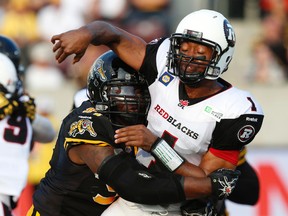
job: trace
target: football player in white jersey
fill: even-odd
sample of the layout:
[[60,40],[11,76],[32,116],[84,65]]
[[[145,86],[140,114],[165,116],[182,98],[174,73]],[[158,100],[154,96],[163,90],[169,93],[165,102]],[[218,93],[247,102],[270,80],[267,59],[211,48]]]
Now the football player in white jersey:
[[[53,50],[56,54],[56,60],[60,63],[70,55],[74,54],[74,64],[81,59],[90,43],[94,45],[106,45],[112,50],[126,63],[144,75],[148,82],[151,96],[151,105],[148,117],[148,129],[143,125],[130,126],[116,131],[115,141],[119,143],[125,142],[127,146],[136,146],[141,147],[137,159],[147,166],[170,171],[185,176],[197,173],[200,177],[208,174],[219,168],[235,169],[241,149],[252,141],[261,128],[264,116],[261,106],[249,92],[238,89],[220,77],[228,68],[233,56],[236,40],[233,28],[227,19],[221,14],[215,11],[207,10],[199,10],[189,14],[180,21],[175,32],[171,37],[158,39],[147,44],[144,40],[106,22],[100,21],[95,21],[77,29],[53,36],[51,40],[54,45]],[[151,215],[155,214],[176,215],[191,215],[195,213],[202,215],[207,215],[207,200],[195,201],[166,206],[145,206],[128,202],[119,198],[103,215],[131,215]],[[195,171],[195,165],[199,167]]]
[[1,163],[0,168],[0,199],[1,205],[0,212],[0,216],[10,216],[12,209],[16,207],[17,201],[26,184],[28,172],[28,158],[33,145],[33,141],[37,141],[43,143],[52,141],[55,136],[55,132],[49,120],[35,114],[35,108],[34,99],[28,95],[23,93],[22,83],[19,77],[18,62],[20,55],[18,48],[14,42],[8,38],[0,35],[0,129],[1,133],[0,142],[0,159]]

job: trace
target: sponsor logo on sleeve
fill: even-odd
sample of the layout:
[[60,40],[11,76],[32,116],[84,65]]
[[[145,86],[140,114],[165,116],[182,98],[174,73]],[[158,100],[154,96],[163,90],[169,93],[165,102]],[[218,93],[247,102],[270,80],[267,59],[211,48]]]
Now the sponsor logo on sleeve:
[[172,75],[167,72],[163,73],[159,78],[159,81],[166,86],[171,82],[174,78]]
[[210,106],[206,106],[204,110],[204,112],[214,119],[218,122],[220,122],[221,118],[223,117],[223,113],[222,113],[218,111],[217,111]]

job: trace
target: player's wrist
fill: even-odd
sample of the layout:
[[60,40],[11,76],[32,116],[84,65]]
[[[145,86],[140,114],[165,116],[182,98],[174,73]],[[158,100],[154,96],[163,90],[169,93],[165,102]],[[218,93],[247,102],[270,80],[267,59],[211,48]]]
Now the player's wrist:
[[151,149],[151,153],[156,159],[156,160],[161,162],[168,170],[172,172],[179,168],[185,161],[164,139],[158,138],[157,138],[155,142],[152,144]]

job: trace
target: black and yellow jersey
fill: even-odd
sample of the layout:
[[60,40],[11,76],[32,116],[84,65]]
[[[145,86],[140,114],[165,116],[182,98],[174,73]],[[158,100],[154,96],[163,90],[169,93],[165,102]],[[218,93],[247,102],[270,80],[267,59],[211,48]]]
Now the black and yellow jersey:
[[79,108],[73,110],[63,121],[59,133],[56,145],[54,149],[52,158],[50,161],[50,168],[41,182],[33,197],[34,208],[39,212],[41,216],[72,216],[99,215],[117,198],[117,194],[108,186],[96,178],[87,165],[78,165],[74,163],[69,159],[68,154],[69,149],[75,145],[90,144],[105,147],[114,142],[114,131],[108,118],[96,112],[96,111],[88,100],[82,104]]

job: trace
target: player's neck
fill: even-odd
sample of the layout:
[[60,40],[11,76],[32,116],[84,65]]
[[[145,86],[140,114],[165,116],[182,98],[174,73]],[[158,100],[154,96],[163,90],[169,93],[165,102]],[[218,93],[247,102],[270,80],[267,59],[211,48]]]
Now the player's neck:
[[222,90],[223,86],[222,84],[214,80],[213,81],[209,80],[202,80],[196,85],[192,87],[187,85],[185,85],[185,89],[187,94],[189,98],[193,99],[195,98],[199,98],[208,96],[213,95],[218,92]]

